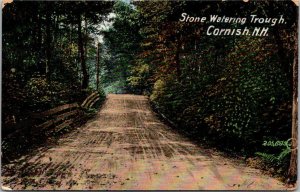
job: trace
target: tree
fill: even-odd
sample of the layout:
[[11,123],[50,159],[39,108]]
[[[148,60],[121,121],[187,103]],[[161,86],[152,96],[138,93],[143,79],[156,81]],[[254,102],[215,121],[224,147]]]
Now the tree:
[[131,78],[133,68],[137,66],[136,59],[137,56],[140,51],[140,43],[142,38],[139,32],[140,26],[139,14],[131,5],[121,1],[118,1],[114,6],[113,12],[115,15],[113,22],[112,27],[104,32],[104,40],[105,44],[104,46],[108,48],[110,55],[109,61],[105,62],[105,67],[107,71],[108,71],[104,77],[105,80],[108,85],[106,86],[108,91],[110,89],[111,92],[135,92],[133,93],[142,92],[139,90],[135,90],[130,84],[130,76]]
[[99,90],[99,86],[100,80],[99,82],[100,74],[100,44],[98,41],[97,45],[97,49],[96,62],[96,72],[97,70],[96,75],[96,86],[97,90]]
[[102,22],[106,17],[105,15],[109,13],[114,3],[112,2],[105,2],[103,1],[99,2],[95,2],[82,1],[78,2],[63,2],[69,9],[67,10],[70,10],[66,13],[69,21],[73,22],[72,16],[76,18],[75,23],[77,26],[78,46],[79,58],[81,66],[82,76],[82,89],[84,90],[88,87],[89,83],[89,79],[90,77],[87,69],[86,58],[85,58],[87,54],[87,50],[85,50],[85,45],[88,38],[83,38],[82,26],[83,18],[84,18],[86,29],[87,31],[87,27],[90,27],[90,30],[95,30],[94,24],[95,25],[96,25]]
[[292,114],[292,136],[291,155],[289,168],[288,173],[288,182],[293,183],[297,181],[297,156],[298,136],[298,47],[297,34],[296,32],[294,36],[295,40],[294,50],[293,69],[293,88],[292,86],[293,91],[293,95]]
[[[94,49],[94,42],[91,33],[99,33],[98,25],[106,19],[106,15],[110,12],[114,2],[43,2],[15,1],[3,7],[3,87],[7,87],[7,91],[4,92],[5,104],[3,104],[3,109],[4,119],[15,119],[16,123],[25,119],[33,112],[45,110],[63,103],[68,103],[82,100],[85,95],[81,93],[81,89],[80,85],[87,89],[89,78],[88,67],[95,64],[95,53],[84,54]],[[82,32],[82,22],[78,21],[86,17],[86,25],[85,29],[87,33]],[[82,67],[78,68],[78,58],[80,58]],[[86,62],[93,56],[93,63]],[[84,76],[83,81],[80,83],[80,76]],[[15,92],[11,91],[16,87]],[[78,57],[78,52],[81,53]]]
[[[154,69],[153,75],[149,77],[154,84],[150,99],[159,106],[162,112],[182,129],[186,129],[194,135],[199,133],[199,138],[207,138],[211,141],[227,143],[231,150],[242,151],[248,155],[253,154],[261,149],[261,143],[265,140],[286,140],[293,136],[292,148],[295,148],[297,130],[296,125],[297,108],[296,79],[296,57],[293,46],[298,39],[293,37],[296,32],[297,14],[297,8],[292,1],[250,1],[246,3],[241,1],[197,2],[164,2],[158,5],[150,2],[139,1],[134,3],[137,9],[142,15],[142,25],[140,31],[143,37],[139,58],[141,63],[146,63],[149,67]],[[183,11],[192,16],[208,16],[215,14],[237,17],[247,17],[251,14],[262,13],[267,18],[276,18],[283,14],[287,23],[272,26],[268,37],[224,36],[206,36],[205,31],[210,24],[178,22],[180,15]],[[287,173],[288,165],[290,160],[290,168],[289,175],[294,175],[292,181],[295,181],[296,165],[296,150],[293,150],[291,156],[272,164],[280,164]],[[236,28],[241,26],[237,24],[221,24],[213,24],[220,28]],[[251,30],[258,25],[247,22],[245,25]],[[271,149],[262,149],[267,153]]]

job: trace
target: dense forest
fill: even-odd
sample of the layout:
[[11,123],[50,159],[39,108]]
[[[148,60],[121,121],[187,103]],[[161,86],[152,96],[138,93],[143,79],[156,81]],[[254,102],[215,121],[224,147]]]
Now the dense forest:
[[[15,1],[3,7],[2,66],[2,135],[6,135],[18,128],[17,124],[29,118],[31,114],[44,111],[63,104],[81,102],[94,90],[98,91],[103,98],[110,93],[126,93],[147,95],[156,110],[165,115],[175,128],[197,141],[218,147],[230,154],[235,154],[250,159],[260,159],[277,174],[288,176],[290,182],[296,181],[297,111],[298,32],[298,7],[291,1],[213,1],[164,1],[160,2],[136,1],[129,3],[123,2],[91,1],[61,2]],[[274,18],[283,15],[287,23],[271,26],[268,36],[210,36],[206,35],[207,23],[179,22],[183,12],[196,16],[224,15],[232,17],[247,17],[252,14],[267,18]],[[237,28],[237,23],[219,23],[216,27]],[[276,141],[289,141],[288,145],[277,146]],[[247,23],[244,25],[251,29],[259,24]],[[270,26],[265,23],[258,26]]]

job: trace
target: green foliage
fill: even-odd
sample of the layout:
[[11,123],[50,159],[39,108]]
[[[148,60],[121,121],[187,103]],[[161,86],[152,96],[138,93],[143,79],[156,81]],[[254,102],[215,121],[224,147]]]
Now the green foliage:
[[130,86],[130,90],[137,93],[141,93],[148,94],[145,92],[150,92],[150,87],[151,82],[149,82],[149,78],[151,73],[150,68],[148,64],[140,63],[142,64],[137,64],[131,68],[131,76],[127,78],[128,84]]
[[131,5],[121,1],[117,1],[114,7],[113,11],[116,16],[113,20],[113,24],[111,28],[104,32],[105,45],[108,49],[109,53],[109,56],[104,64],[105,71],[103,79],[104,85],[106,92],[115,93],[121,93],[128,92],[139,93],[143,92],[147,85],[143,85],[142,81],[147,78],[148,71],[147,66],[142,63],[140,63],[136,60],[139,52],[140,52],[140,42],[142,38],[139,32],[139,27],[140,23],[139,19],[140,15],[138,13]]
[[[98,24],[107,19],[106,15],[110,13],[112,7],[114,2],[32,2],[15,1],[6,5],[3,9],[3,58],[2,62],[3,70],[3,119],[5,119],[3,129],[6,130],[14,129],[16,124],[25,120],[34,112],[40,112],[63,104],[76,102],[81,103],[91,91],[96,89],[96,74],[93,72],[96,71],[96,59],[95,35],[100,35],[100,30]],[[88,83],[89,87],[82,89],[83,79],[91,80]],[[78,49],[84,47],[84,56],[79,58]],[[101,102],[106,97],[100,84]],[[82,66],[82,57],[85,61],[86,66]],[[78,23],[82,24],[80,31]],[[84,67],[88,74],[84,74]]]
[[[184,130],[197,140],[206,139],[225,150],[239,152],[250,156],[261,149],[261,141],[270,138],[277,140],[285,140],[289,138],[291,133],[291,96],[290,71],[291,63],[284,62],[279,52],[283,51],[287,55],[291,55],[292,51],[288,45],[291,39],[280,38],[287,43],[282,50],[278,50],[278,36],[272,32],[268,38],[263,37],[241,36],[212,37],[206,35],[204,30],[207,26],[199,24],[179,23],[172,18],[178,18],[178,7],[191,14],[197,15],[222,14],[227,13],[230,6],[242,7],[242,12],[246,14],[257,11],[255,7],[243,7],[240,2],[232,3],[228,6],[226,2],[218,3],[200,2],[165,2],[157,7],[153,3],[136,2],[137,9],[142,13],[145,25],[141,26],[141,32],[144,36],[142,47],[143,51],[139,58],[149,64],[150,68],[154,71],[149,79],[154,80],[150,98],[170,120],[176,123],[177,127]],[[258,3],[261,8],[266,10],[266,14],[272,14],[273,8],[280,12],[289,7],[294,13],[295,6],[288,3],[272,4],[272,8],[268,7],[263,3]],[[280,165],[287,164],[287,154],[283,152],[278,160]],[[197,10],[195,4],[200,5],[206,9]],[[285,34],[285,30],[278,29]],[[289,23],[293,20],[290,16]],[[266,153],[274,151],[263,151]]]
[[124,81],[114,81],[104,88],[104,92],[108,94],[109,93],[124,93],[125,91],[124,89],[125,85]]
[[29,105],[30,108],[32,109],[37,108],[37,106],[45,109],[50,108],[51,98],[52,89],[51,91],[50,89],[51,87],[50,86],[47,82],[46,78],[40,77],[36,77],[38,78],[31,78],[27,83],[25,87],[25,92],[27,93],[27,97]]
[[260,157],[268,164],[274,165],[277,166],[286,166],[288,163],[289,159],[289,155],[291,151],[291,150],[287,148],[278,153],[277,155],[273,154],[266,153],[260,152],[256,152],[255,154]]
[[154,87],[151,95],[150,98],[151,101],[158,101],[158,99],[162,97],[164,94],[165,96],[166,82],[163,80],[159,79],[154,83]]

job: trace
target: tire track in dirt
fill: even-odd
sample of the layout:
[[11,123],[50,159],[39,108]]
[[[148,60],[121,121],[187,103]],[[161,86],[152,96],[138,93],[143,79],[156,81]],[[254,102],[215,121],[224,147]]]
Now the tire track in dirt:
[[74,190],[137,189],[178,189],[228,189],[234,189],[238,190],[245,189],[286,189],[280,181],[262,174],[259,170],[247,167],[241,163],[224,157],[217,152],[212,152],[200,146],[196,145],[161,122],[152,111],[146,97],[134,95],[118,95],[110,94],[102,108],[94,119],[90,121],[84,126],[79,128],[75,131],[64,136],[59,140],[57,145],[39,149],[35,155],[23,157],[16,161],[2,167],[2,185],[15,189],[50,189],[65,190],[70,189]]

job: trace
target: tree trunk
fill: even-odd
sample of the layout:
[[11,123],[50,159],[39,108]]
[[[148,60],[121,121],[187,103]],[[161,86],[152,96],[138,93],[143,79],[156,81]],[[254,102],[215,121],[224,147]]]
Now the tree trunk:
[[51,58],[51,31],[50,27],[51,23],[51,15],[49,10],[47,10],[46,15],[46,63],[45,70],[46,76],[49,80],[50,79],[49,66],[50,66]]
[[85,26],[84,41],[85,56],[85,59],[87,59],[88,49],[87,50],[88,36],[87,21],[86,15],[84,19]]
[[180,59],[180,54],[181,44],[182,46],[181,40],[178,40],[176,47],[175,58],[175,65],[177,76],[177,78],[178,82],[181,78],[181,74]]
[[298,118],[297,120],[298,111],[297,106],[298,108],[298,97],[297,93],[298,83],[298,49],[297,33],[295,36],[296,40],[295,41],[294,55],[293,66],[293,87],[292,85],[293,93],[293,97],[292,116],[292,138],[291,153],[290,164],[288,172],[288,181],[289,183],[293,183],[297,181],[297,139],[298,129],[297,124]]
[[96,75],[96,82],[97,92],[99,89],[99,82],[100,68],[100,43],[98,43],[97,46],[97,57],[96,55],[97,59],[97,65],[96,68],[97,66],[96,72],[97,70]]
[[39,50],[39,54],[42,48],[42,27],[41,20],[41,16],[39,13],[37,20],[37,49]]
[[290,70],[290,65],[289,65],[291,61],[289,61],[289,57],[286,56],[286,51],[285,51],[283,42],[280,36],[280,34],[279,29],[275,27],[274,29],[274,33],[273,34],[276,41],[278,51],[277,51],[280,61],[282,70],[287,74],[289,85],[293,86],[292,85],[293,83],[293,79],[288,77],[291,77],[292,73]]
[[[42,57],[41,49],[42,51],[42,29],[41,18],[40,13],[37,13],[35,18],[36,26],[35,30],[34,31],[33,37],[35,40],[35,51],[37,59]],[[43,64],[40,58],[37,62],[37,69],[40,74],[44,73],[44,62]]]
[[84,48],[82,34],[81,17],[81,16],[82,15],[78,14],[77,22],[78,26],[78,49],[80,54],[80,58],[82,73],[82,78],[83,76],[82,83],[82,89],[86,89],[88,87],[89,79],[89,74],[88,76],[87,70],[85,58]]

